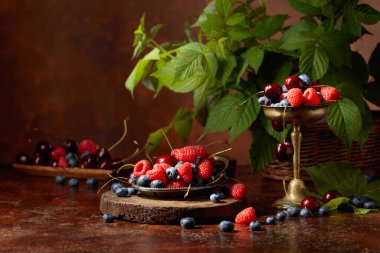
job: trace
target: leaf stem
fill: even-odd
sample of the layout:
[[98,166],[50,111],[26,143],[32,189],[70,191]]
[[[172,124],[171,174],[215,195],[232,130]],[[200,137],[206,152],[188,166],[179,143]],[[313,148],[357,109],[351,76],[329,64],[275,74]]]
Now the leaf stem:
[[110,151],[113,149],[123,141],[127,135],[128,130],[127,127],[127,122],[128,118],[125,118],[123,121],[124,127],[124,131],[121,137],[110,147],[107,149]]

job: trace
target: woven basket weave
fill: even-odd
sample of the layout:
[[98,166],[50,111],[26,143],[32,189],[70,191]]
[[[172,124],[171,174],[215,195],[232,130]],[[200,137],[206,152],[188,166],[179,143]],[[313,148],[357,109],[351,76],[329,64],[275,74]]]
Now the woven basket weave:
[[[374,119],[371,131],[366,142],[362,147],[356,142],[354,142],[350,150],[344,146],[341,142],[331,131],[326,123],[314,123],[311,125],[302,126],[301,157],[301,178],[304,180],[311,180],[307,173],[302,167],[306,167],[318,165],[321,163],[335,161],[341,161],[348,162],[359,168],[364,172],[368,173],[374,176],[380,176],[380,119],[379,114],[374,114]],[[293,168],[291,162],[282,163],[276,160],[269,165],[267,169],[263,171],[265,177],[278,180],[289,180],[293,178]]]

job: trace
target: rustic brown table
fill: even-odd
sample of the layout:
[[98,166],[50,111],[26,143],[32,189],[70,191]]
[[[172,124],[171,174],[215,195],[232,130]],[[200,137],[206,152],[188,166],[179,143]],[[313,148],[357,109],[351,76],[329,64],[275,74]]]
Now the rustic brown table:
[[[374,213],[364,216],[336,213],[328,217],[308,218],[292,218],[273,226],[265,225],[263,231],[251,232],[246,225],[237,225],[233,233],[226,233],[220,232],[217,224],[200,225],[192,230],[184,230],[178,225],[151,225],[117,221],[113,223],[104,223],[99,210],[100,195],[87,187],[84,180],[80,181],[80,185],[77,189],[69,187],[67,183],[62,186],[56,185],[54,178],[22,175],[16,173],[7,168],[0,168],[0,252],[240,252],[380,252],[380,213]],[[265,220],[266,216],[275,214],[276,210],[270,206],[272,202],[283,195],[281,182],[265,179],[260,176],[249,178],[249,168],[238,168],[238,178],[249,185],[248,203],[255,207],[260,220]]]

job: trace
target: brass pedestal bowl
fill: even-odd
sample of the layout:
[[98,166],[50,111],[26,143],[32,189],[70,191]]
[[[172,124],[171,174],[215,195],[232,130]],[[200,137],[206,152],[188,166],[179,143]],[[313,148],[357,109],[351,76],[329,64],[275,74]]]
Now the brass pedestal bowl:
[[290,181],[284,197],[276,201],[273,205],[280,209],[286,208],[293,205],[299,205],[304,197],[304,191],[305,185],[303,181],[300,177],[300,163],[301,141],[302,136],[301,129],[301,125],[303,124],[315,122],[324,118],[327,113],[328,105],[323,105],[311,107],[277,107],[262,105],[263,110],[266,117],[272,120],[283,121],[286,123],[292,124],[293,130],[291,134],[291,138],[294,151],[293,158],[293,179]]

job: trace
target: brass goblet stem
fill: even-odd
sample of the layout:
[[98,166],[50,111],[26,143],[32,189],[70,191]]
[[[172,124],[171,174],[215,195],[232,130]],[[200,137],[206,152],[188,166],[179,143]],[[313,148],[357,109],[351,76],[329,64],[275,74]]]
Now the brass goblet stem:
[[296,123],[294,123],[293,128],[293,130],[291,134],[291,138],[294,151],[293,158],[293,167],[294,179],[300,179],[300,158],[301,142],[302,134],[300,130],[300,124]]

